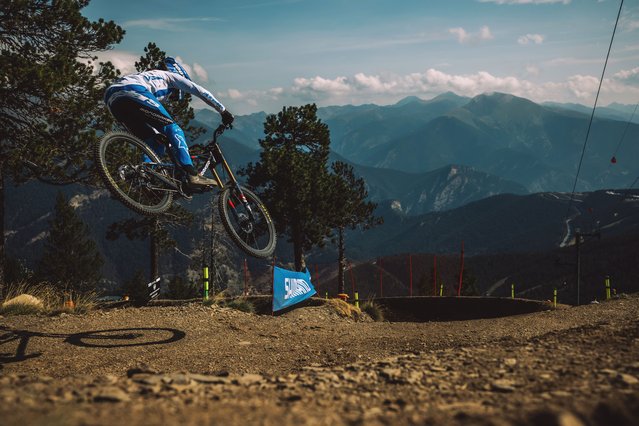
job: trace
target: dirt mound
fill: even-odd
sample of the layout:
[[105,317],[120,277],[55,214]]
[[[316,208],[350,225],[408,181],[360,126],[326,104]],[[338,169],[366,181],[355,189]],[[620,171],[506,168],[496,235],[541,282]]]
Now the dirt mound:
[[637,424],[639,420],[639,297],[634,296],[599,304],[499,318],[469,321],[402,323],[359,321],[343,316],[329,306],[309,306],[277,316],[251,314],[218,307],[197,305],[101,310],[82,315],[0,317],[0,413],[4,424],[112,424],[120,421],[129,424],[208,424],[425,424]]

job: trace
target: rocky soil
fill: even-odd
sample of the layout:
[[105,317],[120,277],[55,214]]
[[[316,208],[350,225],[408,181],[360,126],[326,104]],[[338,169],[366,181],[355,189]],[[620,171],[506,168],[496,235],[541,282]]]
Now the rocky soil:
[[490,320],[414,323],[394,323],[344,318],[329,306],[304,307],[279,316],[249,314],[225,308],[193,305],[99,310],[82,315],[38,316],[8,316],[0,319],[0,418],[3,425],[222,424],[324,424],[328,425],[355,424],[590,425],[639,425],[639,294],[602,303]]

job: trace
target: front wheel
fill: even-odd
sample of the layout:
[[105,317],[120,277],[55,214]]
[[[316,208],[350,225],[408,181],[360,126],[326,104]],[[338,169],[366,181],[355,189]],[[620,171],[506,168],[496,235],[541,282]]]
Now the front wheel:
[[238,187],[227,187],[219,195],[218,204],[221,221],[229,235],[239,248],[249,255],[258,258],[269,258],[275,250],[276,240],[275,226],[266,208],[255,194],[246,188]]
[[[95,161],[97,168],[107,187],[113,195],[129,208],[144,215],[158,215],[168,210],[172,202],[173,195],[170,191],[162,190],[163,183],[150,173],[154,164],[159,164],[160,160],[153,150],[133,135],[123,132],[112,132],[105,135],[95,147]],[[166,170],[157,170],[161,175],[167,176]]]

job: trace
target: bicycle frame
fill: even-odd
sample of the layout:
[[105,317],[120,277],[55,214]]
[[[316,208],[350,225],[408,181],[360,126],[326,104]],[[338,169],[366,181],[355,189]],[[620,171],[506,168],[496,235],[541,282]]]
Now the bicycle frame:
[[188,176],[177,160],[166,137],[157,132],[156,141],[166,147],[171,160],[163,160],[144,142],[125,132],[112,132],[104,136],[96,146],[94,152],[98,170],[112,194],[127,207],[140,214],[152,216],[160,215],[167,211],[176,197],[183,197],[189,199],[196,193],[202,193],[217,189],[219,193],[215,194],[221,222],[230,237],[245,253],[258,258],[265,258],[272,255],[276,242],[276,233],[274,224],[266,208],[257,195],[249,189],[241,186],[224,156],[217,139],[229,126],[222,125],[215,130],[208,144],[191,146],[191,152],[196,173],[201,176],[210,170],[212,179],[208,179],[208,185],[195,184],[199,179]]
[[[196,155],[192,155],[192,159],[198,159],[204,161],[204,164],[198,173],[201,177],[209,169],[217,183],[217,188],[220,192],[227,186],[222,179],[216,168],[221,165],[223,170],[229,178],[227,184],[235,188],[239,187],[237,180],[223,154],[216,138],[223,133],[226,128],[224,125],[220,125],[213,133],[213,138],[208,144],[203,147],[204,153]],[[176,192],[183,196],[189,196],[183,192],[181,182],[176,176],[177,165],[177,160],[174,156],[169,142],[165,140],[165,144],[169,147],[167,150],[172,163],[144,163],[140,166],[149,166],[144,168],[144,172],[152,174],[157,179],[166,185],[166,187],[152,187],[151,190]],[[170,170],[168,176],[160,172],[163,170]],[[201,190],[198,192],[205,192],[208,190]],[[162,138],[162,135],[157,136]]]
[[[213,133],[213,137],[211,141],[203,147],[204,154],[192,155],[192,158],[205,161],[204,166],[197,172],[202,176],[209,169],[217,183],[217,190],[222,192],[228,185],[237,191],[241,202],[253,221],[254,214],[233,173],[230,166],[226,160],[216,139],[228,128],[222,123]],[[165,184],[169,188],[152,188],[155,190],[159,190],[176,192],[182,196],[189,197],[182,189],[181,181],[175,177],[175,174],[177,161],[173,154],[170,145],[168,141],[168,152],[173,164],[163,163],[158,164],[154,163],[150,163],[165,169],[170,167],[172,171],[170,178],[151,168],[148,171]],[[226,185],[215,167],[220,166],[229,178]],[[235,205],[230,201],[235,215]],[[209,190],[204,189],[198,192],[205,192]]]
[[217,181],[219,190],[223,190],[225,188],[225,184],[218,173],[216,167],[220,164],[224,171],[229,178],[230,185],[234,187],[238,186],[237,181],[217,142],[217,137],[223,133],[226,128],[224,125],[220,125],[213,133],[213,139],[204,148],[205,154],[194,156],[207,161],[199,172],[202,176],[209,168],[215,180]]

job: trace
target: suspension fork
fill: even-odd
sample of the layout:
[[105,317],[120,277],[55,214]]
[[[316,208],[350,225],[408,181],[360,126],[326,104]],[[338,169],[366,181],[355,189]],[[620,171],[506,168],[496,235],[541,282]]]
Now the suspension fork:
[[[211,149],[211,153],[216,165],[221,165],[225,172],[229,177],[229,190],[233,191],[233,194],[238,196],[241,203],[252,221],[255,219],[253,212],[249,203],[235,177],[218,144],[216,142]],[[221,190],[225,187],[218,174],[215,167],[211,167],[211,172],[220,185]],[[237,220],[238,218],[237,211],[237,207],[232,197],[229,197],[229,203]],[[202,171],[206,171],[206,166]]]

